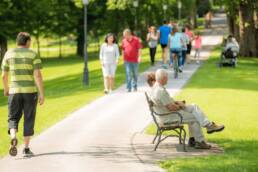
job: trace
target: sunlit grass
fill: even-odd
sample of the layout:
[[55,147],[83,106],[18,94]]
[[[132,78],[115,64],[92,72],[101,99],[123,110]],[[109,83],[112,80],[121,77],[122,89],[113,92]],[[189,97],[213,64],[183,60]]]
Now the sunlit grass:
[[[219,54],[219,50],[213,53],[212,58],[208,60],[192,78],[177,98],[187,100],[188,103],[196,103],[206,112],[209,118],[217,122],[225,124],[226,128],[223,132],[210,135],[206,135],[207,140],[218,144],[225,149],[225,153],[222,155],[213,155],[202,157],[184,158],[169,160],[161,162],[161,166],[171,172],[177,171],[180,172],[214,172],[254,172],[258,171],[258,157],[257,159],[258,151],[258,99],[258,58],[243,58],[239,59],[237,68],[217,68],[216,64]],[[155,128],[153,125],[148,128],[147,133],[155,133]]]

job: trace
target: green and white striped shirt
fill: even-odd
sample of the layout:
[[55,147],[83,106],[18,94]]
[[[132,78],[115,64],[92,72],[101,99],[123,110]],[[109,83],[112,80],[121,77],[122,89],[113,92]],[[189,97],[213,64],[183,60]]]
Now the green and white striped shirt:
[[42,68],[42,64],[41,60],[37,54],[33,51],[27,48],[16,48],[8,51],[6,53],[3,60],[2,65],[2,71],[5,71],[10,72],[10,87],[9,94],[24,93],[33,93],[37,92],[37,90],[34,79],[33,73],[35,69],[40,69]]

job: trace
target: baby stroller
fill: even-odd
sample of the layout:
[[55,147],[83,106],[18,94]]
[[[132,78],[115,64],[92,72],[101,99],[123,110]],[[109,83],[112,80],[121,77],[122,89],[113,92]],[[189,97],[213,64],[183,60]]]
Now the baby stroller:
[[237,58],[239,51],[239,45],[235,39],[232,35],[229,35],[226,41],[224,38],[225,47],[222,53],[221,54],[220,61],[218,65],[219,67],[228,66],[232,67],[236,67],[237,62]]
[[233,48],[228,48],[228,49],[223,52],[222,52],[219,64],[219,67],[228,66],[232,67],[236,67],[237,61],[237,57],[238,53],[235,51],[231,49]]

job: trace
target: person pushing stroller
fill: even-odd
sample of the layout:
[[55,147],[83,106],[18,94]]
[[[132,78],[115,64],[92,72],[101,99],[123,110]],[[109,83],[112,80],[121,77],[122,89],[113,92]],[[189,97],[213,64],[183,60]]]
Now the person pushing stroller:
[[221,57],[220,66],[227,65],[227,64],[232,66],[235,67],[237,62],[237,57],[239,53],[239,45],[238,43],[232,35],[229,35],[227,39],[226,44],[222,53]]

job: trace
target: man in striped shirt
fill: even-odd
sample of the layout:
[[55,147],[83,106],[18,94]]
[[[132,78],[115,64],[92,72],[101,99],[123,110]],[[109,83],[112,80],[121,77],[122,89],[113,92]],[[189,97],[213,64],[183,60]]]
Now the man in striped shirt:
[[[41,106],[44,102],[44,93],[42,77],[40,69],[42,68],[41,64],[41,60],[34,51],[29,49],[31,42],[31,38],[29,34],[25,32],[20,32],[18,35],[16,40],[17,44],[17,48],[7,51],[4,57],[2,64],[2,77],[4,89],[4,95],[8,97],[8,132],[11,138],[11,144],[9,152],[11,156],[17,156],[17,148],[16,148],[18,141],[16,137],[16,132],[18,132],[18,125],[24,111],[24,131],[23,131],[25,147],[23,151],[24,156],[32,156],[33,154],[29,147],[30,137],[34,135],[34,127],[36,112],[36,110],[38,99]],[[10,72],[10,84],[8,81],[8,76]]]

